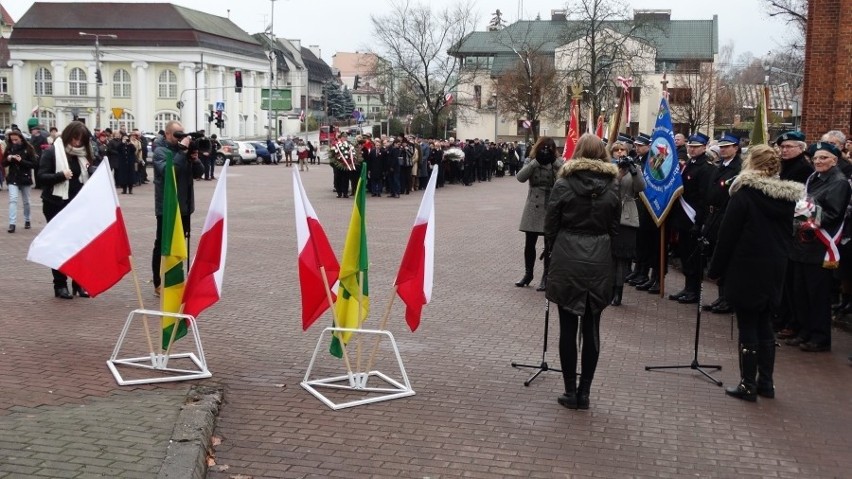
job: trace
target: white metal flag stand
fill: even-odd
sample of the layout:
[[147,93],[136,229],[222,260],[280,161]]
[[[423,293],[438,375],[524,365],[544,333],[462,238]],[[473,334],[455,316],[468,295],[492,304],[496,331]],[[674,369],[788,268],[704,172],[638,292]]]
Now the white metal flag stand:
[[[322,331],[301,386],[331,408],[335,410],[405,397],[414,395],[416,391],[412,389],[393,335],[389,331],[328,327]],[[381,372],[376,370],[361,372],[350,372],[341,376],[319,379],[310,379],[316,358],[322,346],[329,343],[326,339],[326,333],[349,332],[357,334],[374,335],[389,340],[401,375],[401,382],[396,380]],[[321,392],[320,388],[364,393],[371,395],[365,398],[338,403],[333,401]],[[368,381],[370,377],[375,377],[383,381],[386,387],[368,387]]]
[[[142,309],[137,309],[130,312],[114,350],[107,364],[118,384],[122,386],[191,380],[208,378],[213,375],[208,370],[195,318],[190,315]],[[149,356],[144,356],[120,359],[119,354],[133,320],[139,315],[159,317],[170,317],[188,319],[189,331],[193,338],[195,351],[174,354],[169,351],[162,353],[155,353],[149,352]],[[117,366],[125,366],[159,372],[163,375],[138,379],[124,379]],[[169,367],[169,359],[188,359],[196,367],[188,369]],[[182,360],[182,364],[188,362]]]

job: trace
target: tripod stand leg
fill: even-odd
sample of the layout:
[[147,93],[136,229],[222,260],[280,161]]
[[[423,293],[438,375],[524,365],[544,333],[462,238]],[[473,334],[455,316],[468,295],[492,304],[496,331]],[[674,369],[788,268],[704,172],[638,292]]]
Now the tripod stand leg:
[[548,337],[549,316],[550,304],[549,300],[546,300],[545,316],[544,335],[541,362],[539,365],[520,364],[512,361],[511,366],[515,368],[527,368],[538,369],[528,380],[524,382],[524,386],[528,386],[543,372],[547,371],[562,372],[558,369],[550,368],[546,361],[546,357]]

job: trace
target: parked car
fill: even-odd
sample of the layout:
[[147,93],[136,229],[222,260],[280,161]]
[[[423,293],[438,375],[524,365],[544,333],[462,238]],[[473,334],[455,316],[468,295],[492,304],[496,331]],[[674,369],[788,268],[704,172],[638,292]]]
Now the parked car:
[[237,151],[240,157],[239,162],[240,164],[247,163],[256,163],[258,159],[258,156],[254,147],[250,142],[244,141],[237,141]]
[[238,149],[237,142],[230,139],[223,138],[219,138],[220,148],[217,152],[215,161],[216,165],[220,166],[224,164],[226,160],[230,160],[232,164],[239,164],[241,159]]
[[265,164],[269,164],[272,162],[271,155],[265,143],[257,141],[259,142],[249,142],[255,149],[257,156],[257,158]]

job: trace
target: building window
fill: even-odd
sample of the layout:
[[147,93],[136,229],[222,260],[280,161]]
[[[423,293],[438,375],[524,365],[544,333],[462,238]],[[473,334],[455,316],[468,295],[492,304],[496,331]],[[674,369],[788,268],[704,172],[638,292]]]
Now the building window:
[[209,101],[210,97],[210,90],[211,92],[209,81],[210,81],[209,77],[208,72],[207,70],[203,70],[202,73],[203,83],[206,88],[203,91],[203,98],[205,101]]
[[131,78],[129,72],[123,69],[117,69],[113,75],[113,97],[123,98],[127,98],[131,97]]
[[39,120],[39,124],[45,127],[45,130],[56,126],[56,118],[55,114],[51,111],[43,109],[39,109],[36,116]]
[[371,112],[374,113],[378,113],[381,111],[381,107],[379,106],[375,106],[371,107]]
[[[7,94],[9,93],[8,88],[8,81],[7,77],[0,77],[0,94]],[[5,125],[8,123],[0,123],[0,125]]]
[[48,96],[53,95],[53,90],[52,73],[47,69],[43,67],[39,67],[35,74],[35,96]]
[[360,95],[359,94],[356,98],[356,102],[361,103],[362,101],[362,99]]
[[135,117],[131,114],[124,110],[120,118],[116,119],[112,113],[110,114],[109,123],[109,127],[114,131],[122,130],[128,132],[129,132],[136,128],[135,125]]
[[180,119],[179,114],[172,112],[161,112],[156,115],[154,121],[154,131],[165,130],[166,124],[170,121],[179,121]]
[[0,125],[11,125],[12,121],[11,112],[7,111],[2,111],[4,112],[0,112]]
[[672,105],[687,105],[691,103],[692,99],[692,93],[691,88],[668,88],[669,98],[669,103]]
[[160,73],[158,80],[158,98],[173,99],[177,98],[177,76],[172,70],[165,70]]
[[70,71],[68,87],[69,86],[68,94],[72,96],[87,96],[87,90],[86,73],[80,68],[74,68]]
[[473,101],[475,108],[479,109],[482,108],[481,96],[482,92],[481,93],[482,88],[481,85],[475,85],[474,88],[474,96]]

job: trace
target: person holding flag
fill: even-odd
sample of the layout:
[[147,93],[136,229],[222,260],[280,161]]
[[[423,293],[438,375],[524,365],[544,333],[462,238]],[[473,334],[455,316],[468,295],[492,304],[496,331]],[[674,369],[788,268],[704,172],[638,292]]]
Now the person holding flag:
[[161,283],[161,260],[163,224],[163,211],[164,189],[167,157],[171,157],[173,166],[177,192],[177,197],[184,238],[188,242],[190,234],[190,218],[195,209],[194,196],[194,179],[201,178],[204,173],[204,168],[199,158],[191,159],[187,153],[192,138],[184,133],[182,124],[178,121],[170,121],[166,125],[162,142],[155,146],[153,161],[154,169],[156,232],[151,263],[155,296],[159,297],[162,290]]
[[[42,189],[43,213],[48,223],[75,198],[94,171],[94,156],[89,140],[90,134],[85,124],[73,120],[64,128],[60,138],[41,155],[37,176]],[[90,294],[72,279],[72,292],[67,291],[67,275],[56,269],[52,269],[55,298],[72,299],[72,294],[87,298]]]

